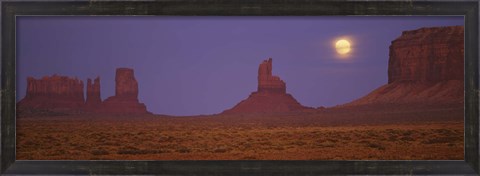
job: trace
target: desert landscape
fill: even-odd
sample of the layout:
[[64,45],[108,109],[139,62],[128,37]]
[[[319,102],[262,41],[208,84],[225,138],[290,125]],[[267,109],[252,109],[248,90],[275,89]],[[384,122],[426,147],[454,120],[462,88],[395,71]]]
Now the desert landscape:
[[[90,116],[80,115],[22,118],[17,121],[17,159],[26,160],[165,160],[361,160],[463,160],[463,107],[448,107],[417,110],[397,109],[397,111],[386,109],[381,112],[374,110],[350,110],[334,109],[316,113],[311,113],[272,115],[217,115],[205,117],[173,117],[145,115],[119,117],[115,116]],[[363,118],[368,123],[362,122],[357,118]]]
[[88,79],[85,94],[83,81],[72,77],[55,75],[38,78],[28,77],[26,95],[17,103],[16,154],[17,160],[460,160],[464,159],[464,26],[421,28],[404,32],[390,43],[388,62],[388,83],[355,100],[331,107],[307,107],[298,102],[293,94],[287,93],[287,83],[273,73],[273,59],[259,60],[257,80],[257,89],[233,107],[213,115],[176,116],[147,112],[147,106],[138,99],[139,87],[144,85],[135,78],[134,70],[130,68],[117,68],[115,76],[115,95],[102,100],[100,94],[101,78]]

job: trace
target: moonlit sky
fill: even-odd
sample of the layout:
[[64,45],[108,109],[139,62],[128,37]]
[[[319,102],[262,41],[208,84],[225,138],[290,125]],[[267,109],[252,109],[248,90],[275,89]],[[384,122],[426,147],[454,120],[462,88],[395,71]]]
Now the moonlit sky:
[[[286,82],[287,92],[291,94],[303,105],[312,107],[331,106],[346,103],[363,96],[387,82],[388,55],[390,42],[401,35],[401,31],[436,26],[464,25],[463,16],[451,17],[442,16],[434,17],[391,16],[377,17],[358,16],[340,17],[177,17],[145,16],[141,17],[127,16],[19,16],[17,22],[17,101],[24,97],[26,92],[26,77],[31,76],[36,78],[56,74],[80,78],[86,86],[86,78],[101,77],[101,96],[103,100],[115,94],[115,69],[121,67],[133,68],[139,85],[139,100],[146,104],[148,111],[158,114],[181,115],[215,114],[232,107],[256,90],[258,66],[264,59],[273,58],[273,73]],[[339,56],[334,47],[335,41],[341,38],[351,41],[352,51],[346,56]]]

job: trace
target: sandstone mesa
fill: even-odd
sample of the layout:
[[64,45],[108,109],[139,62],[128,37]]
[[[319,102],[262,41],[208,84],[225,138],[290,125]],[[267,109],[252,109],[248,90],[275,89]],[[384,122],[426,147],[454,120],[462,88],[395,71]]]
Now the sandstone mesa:
[[463,103],[464,99],[464,26],[449,26],[447,27],[441,27],[421,28],[416,30],[404,31],[401,36],[391,42],[389,54],[388,73],[388,84],[381,86],[367,95],[352,102],[344,104],[348,106],[353,105],[377,104],[386,103],[427,103],[431,104],[446,103]]
[[21,101],[17,102],[20,107],[27,107],[37,109],[44,109],[67,110],[77,110],[84,105],[83,81],[76,78],[71,78],[64,76],[54,75],[50,77],[46,76],[39,79],[35,79],[32,77],[27,77],[27,89],[26,95]]

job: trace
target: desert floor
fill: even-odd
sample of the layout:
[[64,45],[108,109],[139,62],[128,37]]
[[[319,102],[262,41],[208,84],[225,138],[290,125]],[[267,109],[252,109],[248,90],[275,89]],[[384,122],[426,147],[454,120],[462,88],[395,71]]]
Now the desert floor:
[[71,115],[52,114],[32,115],[19,114],[17,118],[17,141],[16,156],[18,160],[464,160],[464,118],[463,105],[459,106],[446,105],[442,106],[386,106],[344,107],[329,108],[310,112],[279,114],[231,115],[222,115],[179,117],[159,115],[133,116],[108,116],[83,114]]

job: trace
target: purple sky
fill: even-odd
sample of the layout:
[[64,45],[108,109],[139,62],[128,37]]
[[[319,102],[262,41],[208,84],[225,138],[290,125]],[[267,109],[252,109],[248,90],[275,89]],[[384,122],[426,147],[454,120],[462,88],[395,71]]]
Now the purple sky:
[[[101,99],[114,95],[114,84],[115,69],[119,67],[129,67],[134,69],[136,78],[139,84],[139,100],[147,105],[147,110],[158,114],[181,115],[214,114],[232,107],[245,98],[257,88],[257,70],[261,61],[269,57],[273,57],[273,72],[287,83],[287,92],[293,95],[302,105],[314,107],[323,106],[332,106],[349,102],[366,94],[387,82],[388,49],[391,41],[400,36],[401,31],[434,26],[464,25],[463,17],[366,17],[193,17],[108,17],[93,16],[71,17],[40,16],[36,17],[20,16],[17,21],[17,102],[25,96],[27,76],[39,77],[55,74],[81,78],[86,85],[86,78],[101,77]],[[333,46],[334,40],[345,36],[352,41],[353,50],[347,58],[342,59],[338,57]]]

